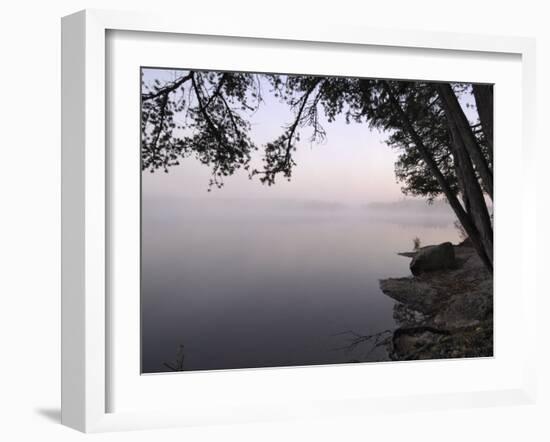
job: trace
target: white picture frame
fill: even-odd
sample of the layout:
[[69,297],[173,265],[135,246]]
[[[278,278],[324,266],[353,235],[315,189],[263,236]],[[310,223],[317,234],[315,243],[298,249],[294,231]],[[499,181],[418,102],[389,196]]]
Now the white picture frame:
[[[107,55],[106,33],[113,31],[151,32],[174,35],[210,36],[268,40],[287,44],[303,42],[345,46],[374,46],[380,48],[424,49],[432,51],[473,53],[482,60],[484,54],[508,54],[521,58],[521,151],[507,154],[521,156],[524,189],[534,189],[534,176],[528,173],[534,161],[535,47],[533,39],[406,31],[395,32],[374,29],[307,25],[296,28],[279,24],[271,26],[264,24],[191,20],[183,24],[170,16],[95,10],[86,10],[63,18],[62,25],[62,366],[62,424],[86,432],[192,425],[221,422],[243,422],[298,417],[367,414],[372,411],[389,411],[531,403],[536,395],[534,339],[524,338],[525,351],[518,355],[521,373],[499,388],[476,388],[459,392],[435,390],[425,394],[415,394],[342,397],[328,394],[303,402],[291,397],[269,405],[253,405],[254,392],[247,396],[248,402],[237,400],[199,409],[191,415],[188,410],[178,408],[125,411],[111,411],[109,405],[111,358],[108,331],[113,319],[109,299],[109,238],[108,219],[112,201],[109,193],[106,121],[109,117],[106,74]],[[517,249],[521,256],[521,307],[524,313],[519,320],[526,336],[534,336],[536,324],[536,286],[525,258],[534,248],[534,222],[535,193],[522,190],[521,237]],[[256,371],[250,389],[287,372]],[[215,375],[220,383],[233,382],[231,375],[210,373],[210,382]],[[347,376],[351,367],[335,367],[330,368],[332,376],[339,370]],[[406,370],[423,370],[425,362]],[[239,383],[247,373],[240,371]],[[461,370],[459,362],[452,369]],[[202,382],[197,375],[192,382]],[[163,384],[171,383],[166,376]]]

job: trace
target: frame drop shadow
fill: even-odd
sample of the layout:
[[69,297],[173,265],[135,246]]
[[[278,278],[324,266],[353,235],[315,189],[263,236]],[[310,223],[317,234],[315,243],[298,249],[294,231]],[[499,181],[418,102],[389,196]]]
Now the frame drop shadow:
[[61,412],[60,408],[37,408],[39,409],[35,409],[36,414],[37,414],[50,421],[56,423],[61,423]]

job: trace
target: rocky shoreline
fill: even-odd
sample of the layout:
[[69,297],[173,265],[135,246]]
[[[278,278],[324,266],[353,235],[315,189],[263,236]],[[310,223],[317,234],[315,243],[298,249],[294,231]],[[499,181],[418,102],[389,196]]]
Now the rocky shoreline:
[[[473,248],[465,242],[459,245],[451,245],[447,243],[437,246],[424,247],[415,252],[399,253],[412,259],[411,266],[413,276],[401,278],[390,278],[379,281],[382,291],[397,302],[394,311],[394,316],[399,326],[388,341],[388,350],[391,360],[435,359],[448,358],[489,357],[493,355],[493,279],[491,274],[487,271]],[[432,253],[441,262],[441,253],[445,254],[444,265],[439,269],[434,269],[424,258]]]

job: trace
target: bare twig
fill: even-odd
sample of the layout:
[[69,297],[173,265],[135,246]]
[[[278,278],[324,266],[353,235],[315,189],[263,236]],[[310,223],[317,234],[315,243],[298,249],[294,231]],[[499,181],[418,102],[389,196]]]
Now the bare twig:
[[349,344],[341,347],[336,348],[333,350],[342,350],[351,351],[355,350],[358,346],[365,343],[372,342],[373,344],[371,348],[367,354],[368,355],[377,348],[382,345],[385,345],[388,341],[393,335],[393,331],[389,329],[380,332],[368,335],[363,335],[359,334],[352,330],[345,331],[332,336],[348,335],[352,338],[348,340]]
[[171,370],[172,371],[183,371],[184,361],[185,358],[184,349],[185,346],[182,344],[180,344],[177,351],[175,364],[170,363],[166,362],[163,363],[163,366]]

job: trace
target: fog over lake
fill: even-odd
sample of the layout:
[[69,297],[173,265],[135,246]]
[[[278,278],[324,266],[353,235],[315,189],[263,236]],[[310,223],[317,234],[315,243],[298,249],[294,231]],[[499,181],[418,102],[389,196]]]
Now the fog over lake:
[[[360,334],[370,334],[396,328],[393,301],[381,292],[378,279],[409,275],[409,260],[396,253],[413,249],[413,239],[418,237],[423,245],[459,240],[452,209],[442,201],[430,206],[423,199],[404,199],[401,182],[397,182],[395,168],[401,152],[386,143],[391,133],[345,116],[341,112],[332,119],[320,112],[318,121],[326,132],[326,138],[312,142],[313,128],[306,124],[299,124],[300,139],[292,153],[292,177],[280,174],[272,186],[265,185],[242,168],[223,177],[223,188],[209,187],[214,168],[195,151],[164,171],[162,166],[154,174],[150,168],[142,172],[141,304],[142,316],[142,372],[170,372],[165,362],[174,367],[182,344],[184,353],[183,370],[200,370],[386,360],[385,349],[381,347],[369,353],[370,346],[360,346],[353,351],[338,350],[348,343],[349,335],[340,334],[351,330]],[[260,149],[250,151],[250,170],[263,169],[267,145],[280,137],[296,117],[296,109],[277,96],[267,78],[262,77],[257,79],[262,93],[262,104],[252,111],[238,111],[250,126],[249,136]],[[171,84],[187,72],[168,69],[142,69],[142,79],[146,92],[157,82]],[[174,135],[181,137],[193,135],[188,112],[175,112]],[[173,100],[193,106],[198,102],[189,99],[190,85],[184,92],[174,92]],[[467,114],[472,106],[463,106]]]
[[444,204],[429,206],[423,201],[402,202],[397,204],[352,204],[310,199],[260,198],[220,198],[215,191],[195,198],[168,196],[143,197],[142,205],[142,372],[167,372],[164,363],[174,361],[179,346],[184,344],[185,370],[197,370],[334,363],[383,360],[387,357],[383,347],[369,353],[370,346],[360,346],[353,351],[337,349],[346,345],[348,337],[339,333],[351,330],[361,334],[369,334],[395,328],[393,313],[394,302],[379,289],[379,278],[409,275],[409,259],[396,255],[400,251],[412,250],[413,238],[420,237],[422,245],[460,240],[450,208]]

